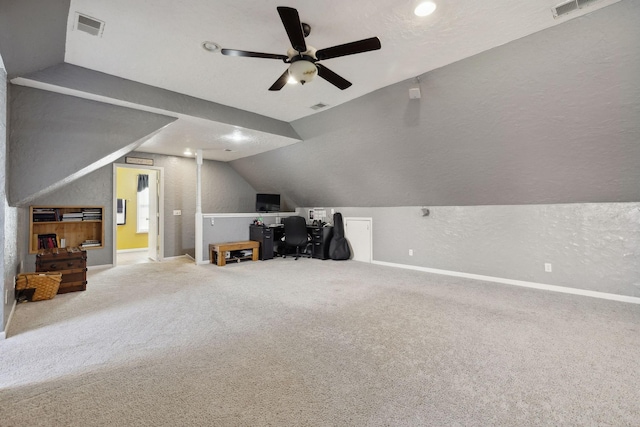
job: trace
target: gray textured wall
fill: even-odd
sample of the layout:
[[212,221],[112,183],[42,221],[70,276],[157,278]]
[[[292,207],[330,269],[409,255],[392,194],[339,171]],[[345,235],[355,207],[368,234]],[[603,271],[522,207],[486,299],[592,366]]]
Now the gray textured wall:
[[640,143],[640,48],[640,1],[623,1],[576,19],[425,74],[421,79],[422,99],[410,101],[407,90],[415,85],[412,80],[392,85],[348,103],[291,123],[304,142],[231,163],[259,192],[266,188],[276,188],[300,206],[406,206],[427,204],[440,206],[533,204],[640,201]]
[[[135,152],[130,155],[154,159],[154,166],[164,167],[165,177],[165,199],[164,203],[165,223],[165,257],[176,256],[187,254],[195,258],[195,219],[197,170],[195,159]],[[254,211],[255,195],[255,190],[226,163],[214,161],[204,160],[202,168],[202,206],[203,212],[216,212],[223,213]],[[173,210],[182,209],[182,216],[173,216]],[[125,163],[123,158],[115,163]]]
[[[373,221],[373,259],[377,261],[568,287],[631,296],[640,297],[640,203],[599,203],[583,204],[430,207],[430,216],[422,217],[421,206],[407,207],[367,208],[340,207],[334,208],[345,217],[371,217]],[[552,264],[552,273],[545,272],[543,265],[548,262]],[[409,257],[409,249],[413,249],[414,255]]]
[[7,71],[10,78],[45,68],[64,61],[67,21],[69,10],[70,0],[1,0],[0,5],[0,48]]
[[[154,166],[164,168],[165,200],[163,205],[165,221],[164,235],[165,239],[164,257],[169,257],[187,254],[195,257],[195,227],[196,163],[195,159],[136,152],[127,155],[154,159]],[[32,205],[97,205],[105,207],[105,225],[104,248],[88,250],[88,266],[112,264],[113,236],[113,166],[110,164],[45,196],[35,199]],[[212,212],[246,212],[254,209],[255,190],[226,163],[204,160],[202,171],[203,195],[203,209]],[[23,208],[21,225],[22,235],[18,238],[28,242],[28,208]],[[35,271],[35,255],[27,255],[28,248],[24,247],[21,254],[25,260],[25,271]],[[173,216],[173,209],[182,209],[182,216]],[[124,158],[115,161],[123,165]]]
[[112,162],[114,153],[131,151],[137,145],[141,144],[144,138],[177,119],[175,118],[97,102],[26,87],[12,85],[10,107],[10,138],[9,199],[11,205],[24,205],[34,198]]
[[[33,200],[31,205],[75,206],[89,205],[104,206],[103,220],[105,224],[105,235],[103,239],[104,248],[87,250],[87,264],[90,266],[112,264],[112,232],[113,214],[112,210],[113,196],[113,180],[112,165],[107,165],[89,174],[82,178],[72,182],[59,189]],[[25,271],[35,271],[36,254],[28,254],[28,247],[24,247],[23,254],[25,261],[24,267]],[[19,210],[23,218],[22,225],[25,236],[24,240],[28,243],[29,236],[28,231],[29,227],[28,206]]]
[[[6,177],[8,134],[7,124],[8,114],[7,76],[3,64],[2,57],[0,57],[0,181],[4,185],[0,187],[0,260],[0,277],[2,281],[0,288],[0,331],[4,331],[15,299],[14,290],[14,276],[18,273],[21,260],[18,233],[18,209],[9,206],[6,195]],[[5,295],[7,295],[7,303],[5,303]]]
[[69,64],[63,63],[23,77],[41,82],[115,99],[159,109],[257,130],[296,139],[300,139],[289,123],[264,116],[159,88],[143,84]]
[[[204,217],[202,222],[203,238],[203,249],[202,258],[205,260],[209,259],[209,255],[208,245],[214,243],[218,243],[249,240],[250,233],[249,227],[257,217],[262,218],[264,224],[272,224],[281,223],[281,219],[286,216],[295,215],[295,213],[285,212],[269,214],[261,213],[247,215],[256,209],[253,207],[238,216],[211,217],[209,216]],[[205,214],[214,212],[221,213],[217,211],[204,211]],[[211,219],[215,220],[212,225]]]

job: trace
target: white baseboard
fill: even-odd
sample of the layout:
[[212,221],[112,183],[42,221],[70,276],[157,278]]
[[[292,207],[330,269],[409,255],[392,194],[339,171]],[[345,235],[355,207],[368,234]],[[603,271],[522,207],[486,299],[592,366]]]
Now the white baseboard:
[[8,317],[6,325],[4,330],[0,332],[0,340],[3,340],[7,338],[6,334],[8,330],[16,308],[17,302],[18,301],[14,300],[13,303],[11,311]]
[[164,257],[163,260],[167,260],[176,259],[184,258],[193,259],[189,254],[183,254],[185,255],[181,255],[169,257]]
[[604,299],[636,304],[640,304],[640,298],[636,297],[593,291],[546,284],[510,279],[488,276],[460,272],[422,267],[373,260],[372,264],[380,265],[419,271],[436,274],[493,282],[510,285],[537,289],[596,298]]
[[118,253],[123,253],[140,252],[144,252],[148,251],[148,248],[136,248],[132,249],[123,249],[115,251]]
[[103,265],[87,266],[87,270],[93,270],[106,269],[114,267],[114,265],[112,264],[105,264]]

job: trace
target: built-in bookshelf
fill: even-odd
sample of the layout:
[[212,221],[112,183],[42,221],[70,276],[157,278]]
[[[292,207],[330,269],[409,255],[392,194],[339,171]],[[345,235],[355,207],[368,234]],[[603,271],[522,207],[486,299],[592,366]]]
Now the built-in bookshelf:
[[37,253],[39,249],[45,249],[59,247],[77,247],[85,249],[103,248],[104,224],[103,220],[104,206],[31,206],[29,214],[30,234],[29,253]]

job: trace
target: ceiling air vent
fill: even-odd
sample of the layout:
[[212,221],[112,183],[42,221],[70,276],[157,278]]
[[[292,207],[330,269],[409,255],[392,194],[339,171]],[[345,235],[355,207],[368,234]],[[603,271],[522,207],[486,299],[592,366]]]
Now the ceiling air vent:
[[568,2],[566,2],[557,6],[552,9],[554,18],[561,16],[578,9],[579,8],[576,0],[572,0]]
[[104,22],[87,16],[76,12],[76,28],[77,30],[85,32],[94,36],[101,36],[104,28]]
[[310,107],[310,108],[315,110],[319,110],[328,106],[328,104],[320,103],[319,103]]
[[571,0],[566,2],[565,2],[558,5],[552,9],[553,14],[554,18],[557,18],[579,9],[581,9],[601,0]]

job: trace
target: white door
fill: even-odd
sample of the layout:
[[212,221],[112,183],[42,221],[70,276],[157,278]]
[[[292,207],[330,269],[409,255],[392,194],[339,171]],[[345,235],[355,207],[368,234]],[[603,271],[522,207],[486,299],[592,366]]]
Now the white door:
[[372,218],[353,218],[345,217],[345,236],[351,247],[353,260],[366,262],[370,263],[372,259]]
[[149,220],[148,243],[148,258],[155,261],[159,261],[159,220],[158,216],[159,212],[158,210],[159,204],[159,185],[158,172],[155,170],[149,170]]

